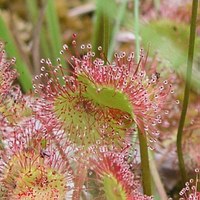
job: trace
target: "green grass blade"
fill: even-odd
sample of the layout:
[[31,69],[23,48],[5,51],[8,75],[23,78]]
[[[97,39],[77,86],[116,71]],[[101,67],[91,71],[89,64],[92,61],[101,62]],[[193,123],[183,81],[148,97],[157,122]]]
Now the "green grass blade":
[[36,23],[37,21],[39,12],[38,11],[37,2],[35,1],[26,0],[26,4],[29,14],[30,17],[33,23]]
[[21,57],[19,52],[18,51],[18,50],[10,32],[2,17],[0,15],[0,39],[7,43],[6,46],[6,50],[8,54],[10,57],[14,57],[17,59],[15,67],[18,72],[20,75],[18,78],[18,79],[23,91],[26,92],[27,92],[32,89],[32,77],[26,64]]
[[99,56],[99,54],[98,47],[101,46],[103,47],[103,51],[106,56],[107,56],[110,43],[111,36],[112,30],[112,22],[116,16],[115,15],[116,6],[114,1],[112,0],[109,1],[105,0],[97,0],[96,7],[96,17],[94,26],[93,43],[93,48],[97,56]]
[[134,26],[135,42],[135,49],[136,59],[138,63],[139,61],[140,51],[140,47],[139,32],[139,2],[140,1],[136,0],[134,2]]
[[108,55],[108,60],[112,60],[111,59],[113,55],[114,50],[116,42],[116,36],[119,31],[121,23],[123,19],[125,11],[126,11],[126,7],[128,2],[128,0],[126,0],[122,1],[122,2],[119,9],[118,15],[116,16],[116,20],[115,25],[113,29],[112,35],[109,48]]
[[[59,56],[60,58],[60,51],[62,47],[62,39],[61,34],[58,17],[57,12],[55,8],[55,1],[53,0],[48,0],[47,4],[46,13],[45,12],[46,16],[47,27],[49,38],[50,44],[53,54],[53,58],[51,58],[55,61]],[[64,62],[61,64],[65,66]]]
[[[46,31],[43,26],[40,31],[39,35],[40,39],[40,46],[42,51],[41,52],[41,56],[44,56],[46,58],[52,58],[52,54],[50,46],[48,40]],[[40,17],[39,9],[36,1],[34,1],[26,0],[26,4],[29,14],[30,20],[31,18],[32,23],[35,27],[35,29],[38,24],[38,20],[41,20]],[[45,8],[40,8],[40,9],[44,9]],[[45,6],[44,4],[43,6]]]
[[152,177],[155,189],[153,190],[157,190],[158,195],[154,194],[153,195],[155,200],[156,200],[155,196],[158,196],[157,199],[168,200],[168,196],[167,195],[163,184],[156,165],[156,161],[154,157],[154,153],[153,151],[149,151],[149,157],[150,163],[149,161],[151,174]]

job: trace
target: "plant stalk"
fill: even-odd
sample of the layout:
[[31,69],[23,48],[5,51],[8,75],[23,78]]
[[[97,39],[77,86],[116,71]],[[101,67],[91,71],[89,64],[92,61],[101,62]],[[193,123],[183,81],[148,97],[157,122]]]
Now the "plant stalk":
[[141,166],[142,174],[142,175],[143,193],[149,196],[153,195],[152,194],[151,189],[151,176],[149,163],[149,159],[148,150],[146,134],[141,132],[138,128],[138,135],[140,147]]
[[[150,196],[152,195],[151,186],[151,176],[149,162],[148,148],[147,144],[147,140],[145,132],[143,132],[138,128],[138,134],[140,150],[141,163],[142,177],[143,191],[146,195]],[[135,48],[136,58],[136,62],[139,62],[140,56],[140,50],[139,31],[139,0],[134,0],[134,24],[135,42]]]
[[192,72],[192,68],[194,52],[195,37],[196,31],[196,24],[197,14],[198,4],[198,0],[193,0],[192,9],[192,15],[190,29],[189,47],[188,51],[187,70],[185,88],[184,94],[183,105],[180,120],[177,135],[177,150],[179,165],[183,185],[185,183],[187,179],[185,166],[183,157],[182,146],[182,141],[183,129],[185,121],[187,110],[188,105],[189,101],[189,96],[191,84]]

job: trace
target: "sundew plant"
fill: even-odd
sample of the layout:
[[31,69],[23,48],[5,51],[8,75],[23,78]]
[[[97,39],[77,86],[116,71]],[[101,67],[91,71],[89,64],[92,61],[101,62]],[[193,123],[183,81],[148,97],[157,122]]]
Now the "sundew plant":
[[17,0],[13,1],[0,1],[0,189],[0,199],[5,200],[174,200],[200,200],[199,182],[200,158],[199,150],[200,146],[200,104],[199,99],[200,73],[199,69],[200,47],[200,9],[197,0],[190,1],[186,0],[172,1],[160,0],[125,0],[121,1],[113,0],[57,0],[32,1],[28,0]]

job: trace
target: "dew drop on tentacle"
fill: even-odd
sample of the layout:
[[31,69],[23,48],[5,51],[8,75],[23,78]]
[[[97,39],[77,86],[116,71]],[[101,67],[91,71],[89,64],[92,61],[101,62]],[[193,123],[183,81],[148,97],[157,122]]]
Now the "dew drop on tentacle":
[[15,64],[16,62],[16,58],[14,56],[11,60],[11,64]]
[[85,45],[83,43],[81,46],[81,49],[85,49]]
[[98,46],[98,50],[101,51],[102,51],[102,47],[100,46]]
[[163,82],[165,85],[168,84],[168,80],[164,80]]
[[200,168],[196,168],[195,171],[197,173],[199,173],[200,170],[198,169]]
[[68,48],[69,48],[67,44],[64,44],[63,47],[64,50],[68,50]]
[[88,50],[92,49],[92,45],[90,43],[88,44],[87,45],[87,49],[90,49]]
[[76,39],[77,35],[76,33],[73,33],[72,37],[75,39]]
[[[62,59],[58,58],[56,59],[59,64],[60,64],[61,60]],[[58,65],[58,67],[59,67],[59,66]]]
[[35,78],[36,81],[39,77],[39,75],[36,75]]
[[95,57],[95,52],[92,52],[91,56],[94,57]]
[[194,182],[194,179],[190,179],[189,182],[192,183]]
[[169,110],[165,110],[165,113],[166,115],[169,114]]
[[76,40],[73,40],[72,43],[73,46],[75,47],[77,43]]
[[164,86],[160,86],[159,90],[162,91],[164,90]]
[[44,70],[45,72],[45,67],[43,65],[41,68],[42,73]]
[[41,64],[44,64],[45,63],[45,59],[42,58],[40,61]]

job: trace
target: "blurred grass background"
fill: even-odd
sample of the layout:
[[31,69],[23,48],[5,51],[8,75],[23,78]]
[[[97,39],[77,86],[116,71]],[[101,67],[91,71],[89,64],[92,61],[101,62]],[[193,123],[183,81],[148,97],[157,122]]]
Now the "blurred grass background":
[[[42,0],[14,0],[10,1],[4,0],[0,0],[0,39],[7,44],[5,46],[9,57],[17,57],[16,67],[20,75],[18,79],[24,92],[29,91],[32,87],[32,77],[40,73],[40,58],[50,58],[54,65],[56,62],[56,58],[60,57],[59,53],[64,43],[71,44],[73,32],[77,34],[78,47],[82,44],[92,43],[94,51],[98,54],[97,47],[102,46],[105,54],[107,54],[109,60],[112,60],[113,52],[125,51],[128,52],[135,51],[136,47],[136,32],[138,27],[138,39],[140,43],[140,47],[149,52],[150,58],[157,56],[164,67],[172,67],[182,77],[184,81],[188,47],[189,30],[191,11],[191,0],[180,0],[175,2],[172,0],[141,0],[139,6],[139,24],[135,25],[135,13],[134,0]],[[200,77],[200,7],[198,11],[197,30],[197,34],[195,46],[195,59],[193,71],[193,76],[192,89],[195,94],[199,94]],[[62,60],[62,65],[67,65]]]
[[[22,87],[25,92],[31,89],[31,76],[35,75],[40,73],[40,58],[50,58],[55,65],[56,58],[60,57],[59,51],[64,43],[70,43],[72,39],[72,34],[76,32],[79,44],[92,42],[94,50],[98,56],[98,46],[102,46],[109,60],[111,60],[113,52],[117,50],[121,50],[130,51],[135,49],[135,32],[137,28],[134,23],[134,0],[72,0],[33,0],[11,0],[13,1],[0,0],[0,39],[5,42],[7,51],[10,57],[17,57],[17,62],[16,67],[20,74],[19,81]],[[169,11],[165,10],[165,0],[142,0],[139,5],[140,25],[139,40],[146,51],[149,47],[150,56],[154,56],[156,52],[159,58],[167,65],[175,68],[183,77],[187,56],[187,52],[189,32],[189,23],[191,6],[191,2],[186,0],[178,4],[172,1],[168,2]],[[198,36],[196,43],[195,64],[193,82],[193,89],[200,87],[199,74],[199,58],[200,40]],[[62,61],[63,66],[67,64]],[[179,21],[174,20],[176,17]]]

